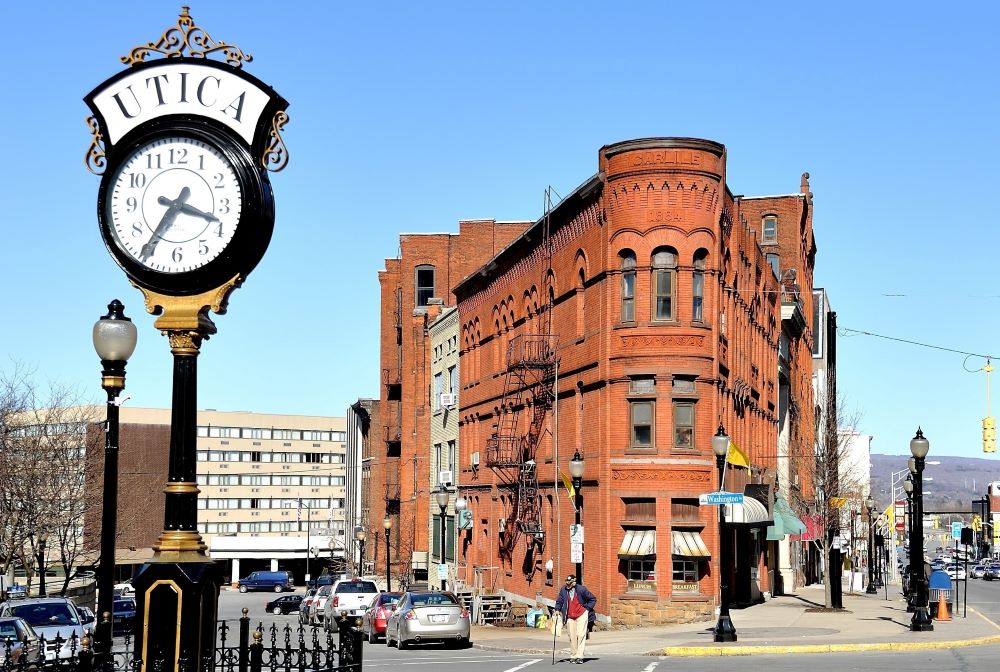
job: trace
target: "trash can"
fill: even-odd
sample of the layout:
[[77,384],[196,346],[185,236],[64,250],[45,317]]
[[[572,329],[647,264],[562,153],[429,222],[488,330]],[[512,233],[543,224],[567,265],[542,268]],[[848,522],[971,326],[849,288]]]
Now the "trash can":
[[935,619],[938,617],[940,600],[943,596],[949,618],[952,616],[953,604],[953,596],[952,581],[949,575],[943,571],[938,570],[932,572],[929,579],[929,590],[928,611],[930,616]]

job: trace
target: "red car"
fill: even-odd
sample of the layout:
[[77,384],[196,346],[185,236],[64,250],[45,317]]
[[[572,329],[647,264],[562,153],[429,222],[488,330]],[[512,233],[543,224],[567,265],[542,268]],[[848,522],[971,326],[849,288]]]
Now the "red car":
[[385,636],[387,621],[396,602],[402,597],[401,593],[384,592],[377,595],[368,606],[364,614],[362,624],[362,631],[369,643],[376,643],[380,637]]

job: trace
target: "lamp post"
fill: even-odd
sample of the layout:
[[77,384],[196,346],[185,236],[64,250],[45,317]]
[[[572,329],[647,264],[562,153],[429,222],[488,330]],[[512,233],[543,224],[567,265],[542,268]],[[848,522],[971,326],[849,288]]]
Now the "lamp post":
[[[912,503],[913,481],[910,475],[903,481],[903,488],[906,495],[907,504],[906,515],[909,526],[907,533],[912,542],[913,532]],[[910,548],[910,559],[907,570],[908,578],[906,583],[907,589],[906,588],[907,611],[912,613],[914,601],[913,597],[915,588],[913,581],[914,574],[912,570],[913,558],[913,549],[911,543]]]
[[929,449],[929,443],[918,426],[916,434],[909,444],[915,467],[913,483],[914,517],[913,533],[911,537],[910,564],[913,573],[911,581],[915,581],[916,590],[914,608],[910,629],[914,631],[933,631],[933,624],[928,612],[928,601],[927,582],[924,572],[923,562],[924,552],[923,527],[923,491],[922,484],[925,459]]
[[[579,451],[580,450],[576,450],[569,464],[569,468],[574,489],[575,523],[579,528],[582,522],[582,506],[583,502],[582,493],[582,485],[585,468],[584,460]],[[577,585],[583,585],[582,580],[583,566],[581,553],[580,557],[581,561],[576,563],[575,567],[576,579]]]
[[[435,494],[435,498],[440,510],[440,565],[446,565],[446,554],[445,550],[446,544],[446,514],[449,498],[449,494],[443,485]],[[441,591],[447,591],[447,578],[441,578]]]
[[364,529],[360,524],[354,528],[354,535],[359,547],[359,558],[355,576],[362,577],[364,572],[364,553],[366,537],[366,533]]
[[47,538],[46,533],[43,531],[38,533],[37,548],[37,559],[39,575],[39,589],[38,593],[39,597],[47,597],[45,582],[45,562]]
[[385,540],[386,580],[386,588],[387,592],[391,592],[390,556],[390,541],[392,525],[392,520],[387,513],[382,522],[385,536]]
[[137,329],[130,319],[125,316],[123,304],[117,299],[108,304],[108,314],[102,317],[93,325],[92,338],[95,350],[102,363],[102,386],[107,396],[102,501],[102,518],[100,542],[100,557],[96,635],[97,652],[102,655],[110,654],[112,643],[112,623],[114,572],[116,549],[119,425],[120,393],[125,387],[125,367],[137,344]]
[[458,569],[458,553],[459,555],[458,533],[461,522],[462,514],[468,507],[468,500],[462,496],[457,496],[455,502],[454,507],[456,512],[455,531],[454,539],[455,543],[454,555],[454,559],[456,563],[456,581],[457,583]]
[[[729,577],[728,566],[724,566],[731,558],[730,540],[726,530],[724,506],[719,505],[719,557],[720,614],[714,629],[714,642],[737,642],[737,634],[729,613]],[[711,440],[712,449],[715,454],[719,477],[719,492],[724,491],[724,469],[730,440],[723,427],[720,423],[717,433]]]
[[877,594],[875,583],[875,568],[874,531],[874,519],[873,515],[875,504],[873,497],[870,494],[865,500],[865,506],[868,516],[868,586],[866,590],[866,594]]

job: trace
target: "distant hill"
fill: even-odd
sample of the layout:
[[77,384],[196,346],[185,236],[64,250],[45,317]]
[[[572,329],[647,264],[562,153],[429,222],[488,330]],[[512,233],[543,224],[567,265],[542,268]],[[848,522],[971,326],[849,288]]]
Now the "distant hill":
[[[952,511],[968,511],[971,507],[971,501],[985,496],[988,482],[1000,480],[1000,458],[972,458],[934,455],[928,457],[928,461],[940,461],[940,465],[930,465],[925,468],[924,476],[933,478],[932,482],[925,482],[925,510]],[[907,469],[908,456],[872,454],[872,492],[882,509],[891,501],[890,485],[891,473]]]

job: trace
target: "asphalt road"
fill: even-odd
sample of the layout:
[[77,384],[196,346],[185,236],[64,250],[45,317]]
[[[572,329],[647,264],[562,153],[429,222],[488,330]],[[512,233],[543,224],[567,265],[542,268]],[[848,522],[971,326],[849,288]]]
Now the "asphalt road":
[[[751,669],[772,672],[800,672],[806,667],[811,672],[891,671],[920,672],[996,672],[1000,667],[1000,646],[980,646],[957,649],[914,652],[880,652],[737,657],[687,658],[662,658],[643,656],[604,656],[599,659],[592,658],[579,668],[557,658],[554,666],[566,669],[584,669],[596,672],[704,672],[708,670],[723,672],[746,672]],[[471,666],[478,672],[534,672],[553,667],[552,657],[487,651],[476,649],[450,650],[434,645],[415,646],[403,651],[380,644],[364,645],[364,669],[385,670],[396,668],[410,672],[444,672]],[[219,603],[219,617],[230,621],[234,628],[244,606],[248,609],[252,625],[276,623],[282,630],[285,624],[297,626],[298,615],[277,616],[264,612],[264,604],[275,597],[273,593],[241,593],[224,590]],[[1000,581],[968,580],[969,605],[1000,624]]]

